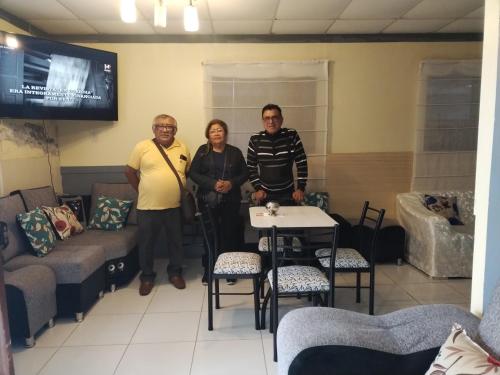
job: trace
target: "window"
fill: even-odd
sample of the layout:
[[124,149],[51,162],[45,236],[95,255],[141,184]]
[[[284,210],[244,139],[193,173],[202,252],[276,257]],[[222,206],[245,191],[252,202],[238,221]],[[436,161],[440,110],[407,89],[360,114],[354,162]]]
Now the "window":
[[412,190],[422,191],[441,190],[467,190],[474,189],[479,107],[481,64],[479,60],[451,61],[426,61],[422,63],[420,69],[419,92],[417,111],[416,144],[413,173]]
[[309,170],[308,191],[323,191],[326,187],[326,171],[328,99],[328,61],[306,61],[300,62],[224,63],[204,63],[205,95],[205,108],[206,122],[216,117],[227,122],[230,130],[228,142],[237,147],[246,155],[250,135],[263,130],[261,119],[261,108],[268,103],[278,104],[282,108],[284,119],[283,127],[296,129],[299,133],[308,157]]

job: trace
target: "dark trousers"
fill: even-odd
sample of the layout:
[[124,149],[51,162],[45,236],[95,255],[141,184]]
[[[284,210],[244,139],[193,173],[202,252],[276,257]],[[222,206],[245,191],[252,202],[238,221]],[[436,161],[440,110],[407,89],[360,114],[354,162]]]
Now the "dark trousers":
[[[214,208],[209,208],[218,231],[219,247],[220,252],[233,251],[241,251],[244,243],[244,235],[242,218],[239,213],[240,209],[240,201],[230,200],[229,201],[221,203]],[[202,258],[202,266],[206,269],[208,262],[207,248],[205,252]],[[205,212],[207,208],[200,200],[199,202],[199,206],[203,214],[207,214]]]
[[154,260],[154,250],[160,238],[160,233],[165,230],[166,238],[166,245],[168,249],[169,261],[167,272],[169,276],[180,275],[182,271],[183,256],[182,239],[182,224],[180,207],[171,209],[157,210],[137,210],[137,215],[139,235],[139,261],[142,272],[141,277],[142,280],[153,280],[155,276],[153,268]]

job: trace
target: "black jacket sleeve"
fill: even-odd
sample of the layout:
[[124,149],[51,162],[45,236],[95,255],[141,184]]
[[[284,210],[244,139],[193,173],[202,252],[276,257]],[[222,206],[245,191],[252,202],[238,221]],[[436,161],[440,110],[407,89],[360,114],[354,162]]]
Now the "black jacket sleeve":
[[213,190],[217,180],[212,177],[208,170],[206,170],[207,162],[206,145],[201,145],[198,149],[193,159],[189,173],[189,177],[203,190],[208,191]]
[[231,163],[235,163],[232,169],[234,171],[234,175],[232,175],[230,179],[233,189],[238,188],[248,180],[248,168],[241,151],[238,147],[231,146]]

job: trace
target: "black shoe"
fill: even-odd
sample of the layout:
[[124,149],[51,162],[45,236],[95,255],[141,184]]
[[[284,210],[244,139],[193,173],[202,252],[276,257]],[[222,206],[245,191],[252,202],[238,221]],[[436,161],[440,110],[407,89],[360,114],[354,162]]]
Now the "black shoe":
[[207,286],[208,284],[208,278],[206,273],[204,273],[202,277],[202,285]]
[[236,284],[237,280],[238,279],[226,279],[227,286],[228,285],[232,285]]

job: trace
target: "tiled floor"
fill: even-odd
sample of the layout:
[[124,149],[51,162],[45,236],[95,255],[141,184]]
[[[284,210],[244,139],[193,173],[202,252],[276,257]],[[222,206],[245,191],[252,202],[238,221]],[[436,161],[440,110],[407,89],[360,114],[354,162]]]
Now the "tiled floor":
[[[150,296],[144,297],[138,295],[139,282],[137,277],[131,284],[112,293],[107,293],[92,309],[79,324],[70,319],[58,319],[55,326],[40,333],[35,348],[24,349],[19,341],[14,343],[14,359],[16,374],[21,375],[41,374],[46,375],[72,374],[77,375],[134,375],[138,374],[187,375],[270,375],[276,373],[276,366],[272,360],[272,336],[266,331],[256,331],[253,326],[253,308],[251,296],[222,296],[222,309],[215,312],[213,332],[207,330],[206,288],[201,283],[201,268],[197,259],[187,261],[185,274],[187,281],[187,289],[180,291],[170,286],[163,272]],[[376,315],[419,304],[442,302],[456,304],[468,309],[470,294],[470,280],[432,280],[409,265],[378,265],[376,275]],[[367,312],[367,290],[363,291],[361,304],[356,304],[353,289],[338,289],[336,293],[336,307],[363,312]],[[294,298],[280,300],[280,315],[294,308],[307,304],[307,299],[298,300]],[[240,290],[251,287],[248,282],[242,281],[233,286],[223,285],[223,289]],[[354,281],[354,275],[343,274],[337,278],[337,283],[346,285]],[[157,270],[165,270],[166,262],[160,259],[156,263]]]

